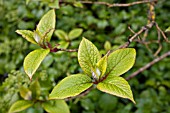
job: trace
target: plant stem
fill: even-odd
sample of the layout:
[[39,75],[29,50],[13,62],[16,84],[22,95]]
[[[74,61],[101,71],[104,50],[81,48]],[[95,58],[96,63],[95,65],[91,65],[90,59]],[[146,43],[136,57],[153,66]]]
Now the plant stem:
[[130,75],[130,76],[125,79],[128,80],[129,80],[136,76],[140,73],[147,69],[156,63],[160,61],[169,56],[170,56],[170,51],[169,51],[165,53],[159,57],[150,62],[136,71]]
[[78,49],[67,49],[59,48],[58,51],[62,51],[71,52],[78,52]]
[[105,2],[99,2],[95,1],[97,2],[89,1],[78,1],[84,4],[94,4],[105,5],[109,7],[127,7],[139,4],[149,3],[153,2],[157,2],[159,0],[144,0],[142,1],[138,1],[130,3],[119,3],[121,4],[117,3],[112,4]]

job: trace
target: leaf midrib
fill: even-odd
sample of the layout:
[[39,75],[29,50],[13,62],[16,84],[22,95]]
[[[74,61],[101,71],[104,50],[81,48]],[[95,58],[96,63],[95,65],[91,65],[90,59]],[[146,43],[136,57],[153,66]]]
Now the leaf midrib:
[[[34,67],[35,62],[38,57],[40,56],[39,54],[35,57],[34,61],[32,62],[32,64],[31,64],[31,70],[32,72],[31,75],[33,75],[33,74],[35,72],[33,68]],[[40,51],[38,53],[40,53]],[[39,63],[38,63],[39,66]],[[37,65],[36,68],[37,68]],[[43,51],[41,50],[43,52]],[[33,71],[34,71],[34,72]]]
[[[117,62],[112,68],[106,75],[109,75],[120,62]],[[126,55],[122,58],[121,59],[120,61],[126,57],[129,53],[129,50]],[[117,59],[119,57],[116,57],[116,61]],[[119,54],[120,54],[120,53],[119,52]],[[117,54],[117,56],[118,56],[118,55]]]
[[[87,48],[86,42],[84,43],[85,45],[85,47],[87,51],[88,55],[88,59],[90,59],[90,64],[92,68],[93,66],[93,64],[91,60],[90,54]],[[94,56],[93,59],[94,61]],[[90,44],[90,46],[91,46],[91,45]]]
[[88,84],[93,82],[85,82],[87,83],[82,83],[73,85],[66,87],[65,87],[59,90],[62,90],[73,87],[79,85]]
[[129,96],[128,92],[127,94],[126,91],[125,91],[116,85],[108,82],[103,82],[103,84],[108,85],[108,84],[112,86],[112,84],[114,88],[114,86],[118,88],[120,89],[118,90],[121,90],[127,95],[131,98],[132,98],[130,94]]

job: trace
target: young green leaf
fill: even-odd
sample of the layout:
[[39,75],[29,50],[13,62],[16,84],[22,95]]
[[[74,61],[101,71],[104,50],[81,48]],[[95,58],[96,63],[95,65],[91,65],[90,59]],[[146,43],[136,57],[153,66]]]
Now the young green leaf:
[[68,35],[69,39],[72,40],[78,37],[82,34],[83,30],[84,29],[78,28],[74,28],[76,29],[71,30]]
[[32,77],[35,72],[36,71],[43,60],[50,51],[49,49],[39,49],[35,50],[31,52],[25,57],[24,62],[24,69],[26,73],[29,77],[31,80],[32,78]]
[[166,32],[170,32],[170,27],[169,27],[164,31]]
[[34,99],[38,99],[40,95],[41,91],[40,86],[40,84],[38,80],[36,80],[32,82],[29,88],[31,90],[32,94],[32,98]]
[[39,31],[34,31],[34,39],[38,44],[42,44],[43,38],[42,40],[43,36],[40,35]]
[[31,0],[26,0],[26,6],[30,1]]
[[98,89],[104,92],[114,95],[119,97],[126,98],[130,99],[134,104],[135,102],[133,98],[133,95],[130,87],[128,83],[124,78],[115,76],[116,77],[108,77],[102,82],[100,82],[97,86]]
[[86,75],[80,74],[74,74],[76,75],[71,75],[65,78],[60,82],[58,82],[60,83],[56,85],[49,96],[49,99],[63,99],[68,97],[75,96],[79,94],[87,89],[93,85],[92,82],[91,78]]
[[110,50],[111,48],[111,43],[108,41],[107,41],[104,43],[104,47],[106,51]]
[[100,78],[102,78],[106,71],[107,65],[107,55],[106,55],[100,59],[96,65],[98,69],[99,68],[100,73],[101,71]]
[[60,8],[59,4],[59,0],[53,0],[53,2],[50,1],[49,5],[48,3],[49,7],[59,9]]
[[33,101],[24,100],[20,100],[18,101],[17,101],[13,104],[9,110],[9,113],[13,113],[22,111],[32,106],[33,105]]
[[62,30],[57,30],[54,32],[57,37],[62,40],[68,40],[68,38],[67,33],[66,33]]
[[91,77],[92,75],[92,69],[95,69],[96,65],[96,63],[99,61],[100,57],[101,59],[100,54],[98,50],[94,44],[85,38],[83,38],[79,46],[78,53],[78,60],[80,65],[82,69],[87,75]]
[[32,93],[28,88],[22,87],[20,89],[20,94],[23,99],[27,100],[31,100],[32,98]]
[[65,49],[69,46],[69,42],[64,41],[60,41],[58,42],[59,44],[58,48],[62,48]]
[[96,80],[99,80],[99,75],[100,77],[101,73],[99,69],[99,68],[96,67],[95,69],[93,68],[91,69],[92,73],[92,78]]
[[83,8],[83,4],[82,3],[77,1],[78,2],[75,1],[73,5],[76,7],[81,8]]
[[106,73],[107,74],[109,75],[107,76],[119,76],[126,72],[134,65],[135,61],[136,53],[135,49],[131,48],[127,48],[123,49],[120,49],[115,51],[108,56],[107,66]]
[[22,37],[26,39],[28,41],[34,44],[38,44],[37,43],[34,39],[34,33],[32,31],[26,30],[16,30],[17,33],[21,35],[22,35]]
[[52,100],[42,103],[42,105],[46,112],[47,111],[49,113],[70,113],[69,108],[64,100]]
[[42,17],[37,26],[37,27],[36,31],[40,31],[39,32],[41,36],[45,36],[46,37],[42,37],[46,39],[45,41],[50,41],[52,35],[55,27],[56,18],[55,17],[55,11],[53,10],[48,11],[43,17]]

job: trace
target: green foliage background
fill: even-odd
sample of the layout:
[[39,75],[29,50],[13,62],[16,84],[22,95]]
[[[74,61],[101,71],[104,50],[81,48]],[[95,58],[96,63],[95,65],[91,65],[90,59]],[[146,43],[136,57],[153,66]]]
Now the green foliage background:
[[[14,32],[18,29],[24,29],[33,30],[42,16],[44,14],[50,9],[46,3],[32,1],[27,6],[24,0],[0,0],[0,74],[0,112],[5,113],[14,101],[21,99],[19,92],[19,88],[24,85],[27,88],[30,82],[24,73],[23,68],[23,58],[31,51],[38,47],[29,43]],[[101,53],[105,54],[109,48],[114,49],[127,41],[127,39],[131,33],[128,29],[129,24],[134,31],[138,31],[143,26],[147,24],[147,12],[148,8],[146,4],[135,5],[128,7],[118,7],[108,8],[107,6],[101,5],[89,4],[83,5],[83,8],[76,7],[71,3],[68,4],[62,3],[61,8],[56,10],[56,14],[57,18],[56,23],[56,29],[61,29],[68,33],[70,31],[75,28],[83,28],[83,34],[78,38],[70,42],[69,49],[77,48],[83,36],[92,41],[99,49]],[[129,81],[133,91],[135,100],[137,104],[135,105],[127,99],[121,99],[101,92],[97,90],[93,90],[87,95],[81,98],[78,98],[67,102],[70,108],[72,113],[170,113],[170,66],[168,62],[170,62],[170,58],[166,58]],[[82,71],[78,64],[77,57],[77,53],[71,53],[62,52],[58,53],[53,53],[47,56],[36,73],[35,77],[39,78],[42,92],[41,98],[45,98],[51,90],[61,79],[70,74],[82,72]],[[137,54],[137,59],[134,67],[127,73],[122,76],[126,77],[155,58],[153,54],[159,46],[156,44],[151,44],[150,47],[153,52],[149,52],[147,48],[143,45],[138,43],[133,43],[129,46],[136,48]],[[157,3],[155,8],[156,16],[156,21],[164,31],[170,26],[169,20],[170,16],[169,9],[170,5],[170,1],[166,0],[162,0]],[[43,109],[37,105],[24,111],[24,113],[34,112],[35,113],[43,113]],[[147,40],[152,40],[157,39],[157,35],[156,28],[152,28],[149,33]],[[163,48],[159,55],[163,54],[169,50],[170,46],[161,39]],[[59,42],[59,38],[54,34],[52,38],[53,43]],[[120,3],[124,0],[114,0],[114,2]],[[105,42],[110,41],[111,47]],[[127,2],[134,2],[134,0],[127,0]],[[106,2],[110,2],[110,0],[102,0]],[[167,34],[168,38],[169,34]]]

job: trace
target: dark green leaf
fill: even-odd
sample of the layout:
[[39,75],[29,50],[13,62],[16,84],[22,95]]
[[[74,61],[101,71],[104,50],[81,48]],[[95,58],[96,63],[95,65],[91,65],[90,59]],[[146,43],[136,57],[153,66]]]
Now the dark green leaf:
[[103,111],[108,111],[104,113],[106,113],[110,111],[113,111],[118,105],[118,98],[112,95],[106,93],[102,95],[98,100],[99,106]]

